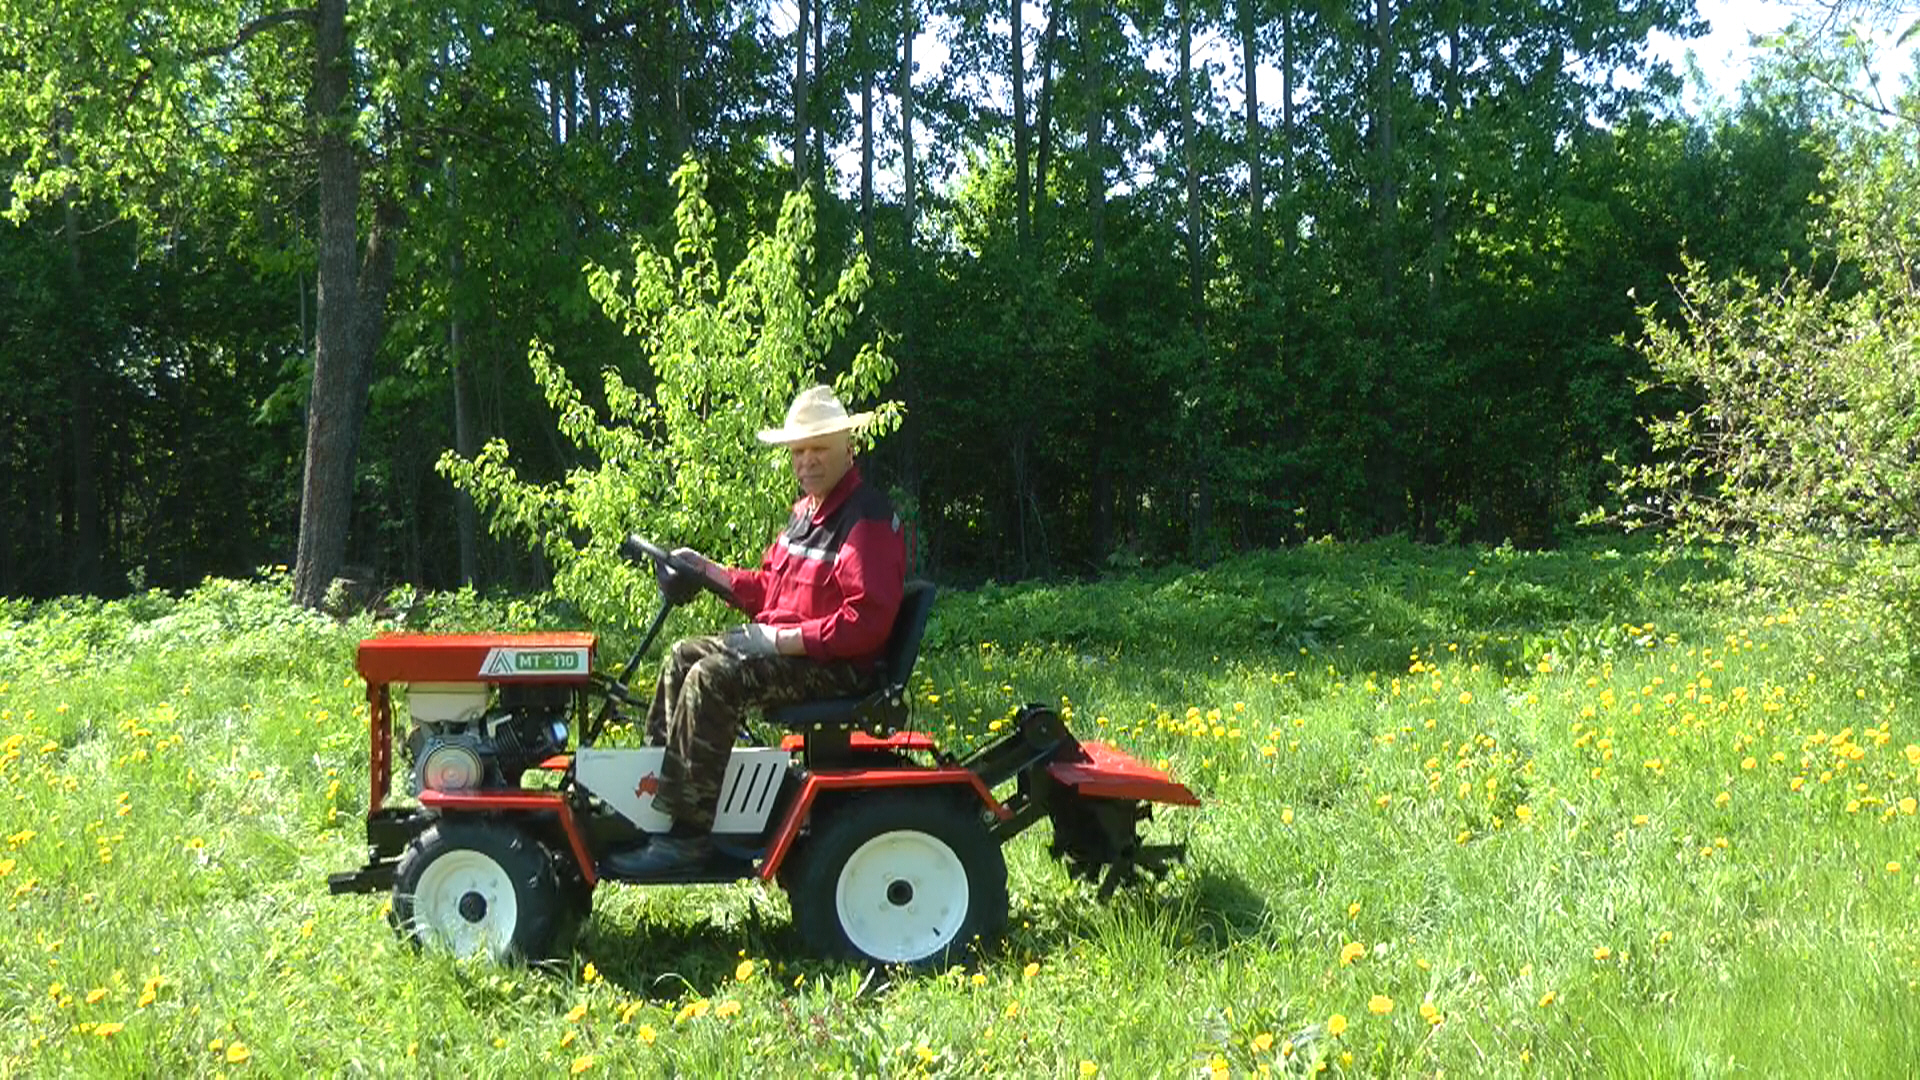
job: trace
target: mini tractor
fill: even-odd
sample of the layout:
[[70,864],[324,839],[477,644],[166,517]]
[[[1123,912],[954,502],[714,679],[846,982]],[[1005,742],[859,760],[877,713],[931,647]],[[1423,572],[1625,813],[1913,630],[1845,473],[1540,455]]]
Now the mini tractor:
[[[764,710],[763,721],[783,733],[776,746],[736,746],[721,789],[713,860],[694,870],[656,878],[625,878],[602,871],[602,858],[665,832],[672,822],[652,805],[664,749],[595,745],[644,714],[652,688],[634,692],[631,681],[670,613],[705,589],[731,605],[734,597],[696,569],[636,535],[621,545],[622,556],[652,568],[662,602],[638,648],[617,675],[594,669],[596,637],[584,632],[517,634],[385,634],[361,642],[357,656],[370,710],[370,785],[367,865],[328,878],[333,893],[392,891],[391,917],[399,932],[425,947],[507,961],[564,957],[601,884],[655,885],[768,880],[786,889],[800,936],[823,954],[879,963],[932,968],[959,957],[971,939],[996,935],[1008,916],[1008,894],[1002,844],[1044,818],[1052,824],[1051,852],[1073,875],[1096,882],[1102,898],[1145,873],[1161,877],[1185,845],[1145,845],[1137,833],[1154,804],[1199,805],[1187,787],[1108,744],[1077,741],[1053,708],[1033,703],[1018,710],[997,740],[960,759],[909,727],[909,681],[936,590],[929,582],[909,581],[872,690],[862,696],[811,701]],[[404,787],[396,791],[396,744]]]

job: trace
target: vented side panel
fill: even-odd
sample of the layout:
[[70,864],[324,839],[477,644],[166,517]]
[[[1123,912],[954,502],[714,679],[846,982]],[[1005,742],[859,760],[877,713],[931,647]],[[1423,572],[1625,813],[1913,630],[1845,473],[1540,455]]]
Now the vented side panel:
[[[632,749],[581,749],[575,756],[576,781],[642,830],[661,833],[671,826],[671,820],[653,807],[663,749],[656,747]],[[787,752],[774,748],[736,748],[731,754],[725,778],[721,786],[715,830],[720,833],[757,833],[764,829],[791,758]]]

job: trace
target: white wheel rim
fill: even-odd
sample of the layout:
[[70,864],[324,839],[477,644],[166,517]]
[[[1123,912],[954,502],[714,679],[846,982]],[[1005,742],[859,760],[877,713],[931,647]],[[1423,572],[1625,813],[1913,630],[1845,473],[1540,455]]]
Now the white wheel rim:
[[882,962],[907,963],[925,959],[951,944],[962,928],[970,906],[969,882],[962,861],[948,844],[925,832],[903,830],[883,833],[862,844],[843,864],[836,887],[835,903],[840,923],[850,943],[864,954]]
[[413,913],[414,933],[425,944],[465,957],[483,952],[498,958],[506,953],[517,925],[517,895],[511,878],[495,859],[475,850],[450,851],[433,861],[421,873],[414,895]]

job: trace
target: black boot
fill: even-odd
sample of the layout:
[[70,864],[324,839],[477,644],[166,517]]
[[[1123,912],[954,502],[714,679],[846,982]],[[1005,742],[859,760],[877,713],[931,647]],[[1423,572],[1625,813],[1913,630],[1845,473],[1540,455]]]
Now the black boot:
[[603,860],[603,865],[612,876],[636,878],[663,876],[699,869],[709,861],[714,850],[710,834],[702,833],[688,838],[669,834],[655,835],[643,846],[616,853]]

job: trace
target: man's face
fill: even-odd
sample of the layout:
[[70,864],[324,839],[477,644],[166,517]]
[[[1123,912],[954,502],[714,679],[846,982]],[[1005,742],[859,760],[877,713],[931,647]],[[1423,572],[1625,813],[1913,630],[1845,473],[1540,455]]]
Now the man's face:
[[789,448],[794,473],[804,491],[815,498],[824,498],[843,477],[852,465],[853,459],[849,434],[842,432],[790,444]]

